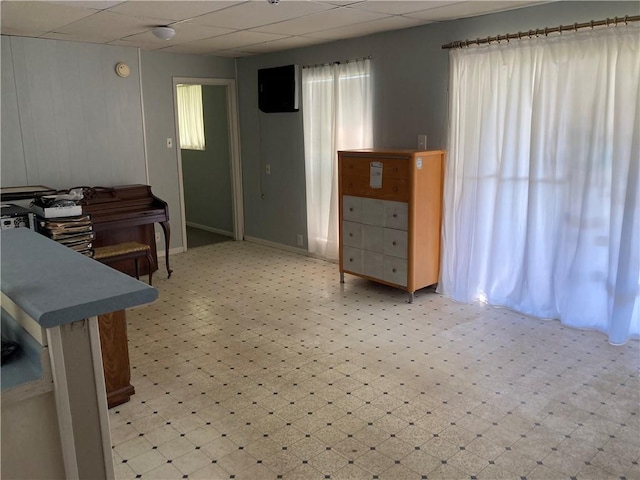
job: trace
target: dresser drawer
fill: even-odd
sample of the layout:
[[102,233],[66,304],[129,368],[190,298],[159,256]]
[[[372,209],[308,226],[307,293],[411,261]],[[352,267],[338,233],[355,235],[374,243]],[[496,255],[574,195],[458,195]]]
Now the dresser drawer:
[[408,230],[408,204],[404,202],[386,201],[384,204],[384,226],[390,228],[401,230]]
[[362,221],[362,198],[348,195],[343,195],[343,219],[349,221],[361,223]]
[[357,248],[349,247],[343,247],[342,253],[343,259],[343,266],[344,270],[354,273],[362,274],[362,250]]
[[383,253],[384,251],[384,228],[380,226],[364,225],[362,227],[362,248],[367,251]]
[[390,256],[384,256],[384,271],[383,280],[387,281],[387,282],[403,286],[407,286],[407,261],[408,260]]
[[361,220],[364,224],[380,226],[384,226],[385,210],[385,201],[383,200],[368,198],[362,198],[362,213]]
[[342,156],[342,171],[344,176],[366,177],[370,177],[370,168],[372,162],[382,163],[383,169],[382,173],[383,179],[388,178],[409,178],[409,170],[410,162],[408,158],[389,158],[358,156],[359,157]]
[[366,177],[353,177],[343,178],[342,183],[342,194],[347,195],[405,202],[408,201],[410,186],[410,181],[406,178],[387,178],[383,177],[382,188],[371,188],[370,183],[370,179],[367,175]]
[[380,253],[364,251],[362,253],[362,272],[363,274],[376,279],[383,279],[384,275],[384,255]]
[[383,253],[386,255],[407,259],[408,253],[408,238],[407,231],[384,228]]
[[358,248],[362,248],[363,244],[363,228],[362,224],[348,221],[343,221],[342,226],[342,241],[344,246],[348,246]]

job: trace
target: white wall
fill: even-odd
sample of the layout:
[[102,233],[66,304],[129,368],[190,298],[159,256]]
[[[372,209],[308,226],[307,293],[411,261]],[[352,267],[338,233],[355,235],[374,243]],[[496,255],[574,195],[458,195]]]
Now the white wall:
[[[2,49],[2,84],[1,88],[2,116],[2,186],[31,185],[43,184],[56,189],[84,185],[108,186],[146,182],[144,157],[142,119],[137,49],[131,48],[3,36],[0,41]],[[119,62],[126,62],[132,71],[130,77],[122,78],[115,75],[114,67]]]

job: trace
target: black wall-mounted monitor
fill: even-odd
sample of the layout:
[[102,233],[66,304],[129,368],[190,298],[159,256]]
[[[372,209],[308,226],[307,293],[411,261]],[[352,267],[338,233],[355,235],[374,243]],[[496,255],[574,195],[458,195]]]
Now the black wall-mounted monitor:
[[267,113],[286,112],[295,112],[299,111],[299,94],[298,90],[299,82],[299,68],[296,64],[278,67],[262,69],[258,69],[258,105],[260,110]]

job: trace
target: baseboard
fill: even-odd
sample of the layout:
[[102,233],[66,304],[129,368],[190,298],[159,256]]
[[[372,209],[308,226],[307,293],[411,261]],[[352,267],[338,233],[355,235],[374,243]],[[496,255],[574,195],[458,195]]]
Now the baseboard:
[[[169,253],[170,256],[176,254],[185,252],[185,251],[184,247],[173,247],[175,248],[170,248]],[[161,264],[164,262],[165,250],[157,250],[158,263]]]
[[[326,261],[330,263],[338,263],[337,260],[329,260],[323,257],[303,249],[282,244],[250,236],[245,235],[244,240],[245,241],[269,247],[291,252],[297,254],[316,259]],[[184,247],[177,247],[169,249],[170,256],[176,254],[185,252]],[[159,264],[163,264],[165,252],[164,250],[158,250],[157,253]]]
[[258,244],[287,251],[305,256],[309,256],[309,252],[301,248],[294,247],[283,244],[278,243],[269,241],[255,237],[245,235],[244,240],[249,242]]
[[226,230],[219,229],[205,225],[199,224],[192,222],[186,222],[186,225],[189,227],[195,228],[213,233],[214,233],[226,236],[233,238],[234,237],[234,233]]
[[308,257],[333,263],[337,263],[337,261],[329,260],[316,254],[308,252],[309,251],[303,249],[265,240],[258,238],[245,235],[244,240],[250,242],[274,248],[287,251]]

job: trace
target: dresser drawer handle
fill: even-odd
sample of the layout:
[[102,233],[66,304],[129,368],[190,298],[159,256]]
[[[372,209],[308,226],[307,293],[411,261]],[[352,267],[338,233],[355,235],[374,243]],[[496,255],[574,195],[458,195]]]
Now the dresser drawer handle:
[[392,271],[394,273],[396,273],[396,268],[393,268]]
[[353,262],[353,258],[349,258],[349,262]]
[[354,209],[352,208],[354,207],[350,207],[349,210],[351,212],[353,212]]
[[353,237],[353,234],[351,233],[349,233],[349,237]]
[[396,241],[393,241],[392,244],[394,246],[396,246]]
[[394,218],[397,218],[398,215],[395,213],[391,216]]

